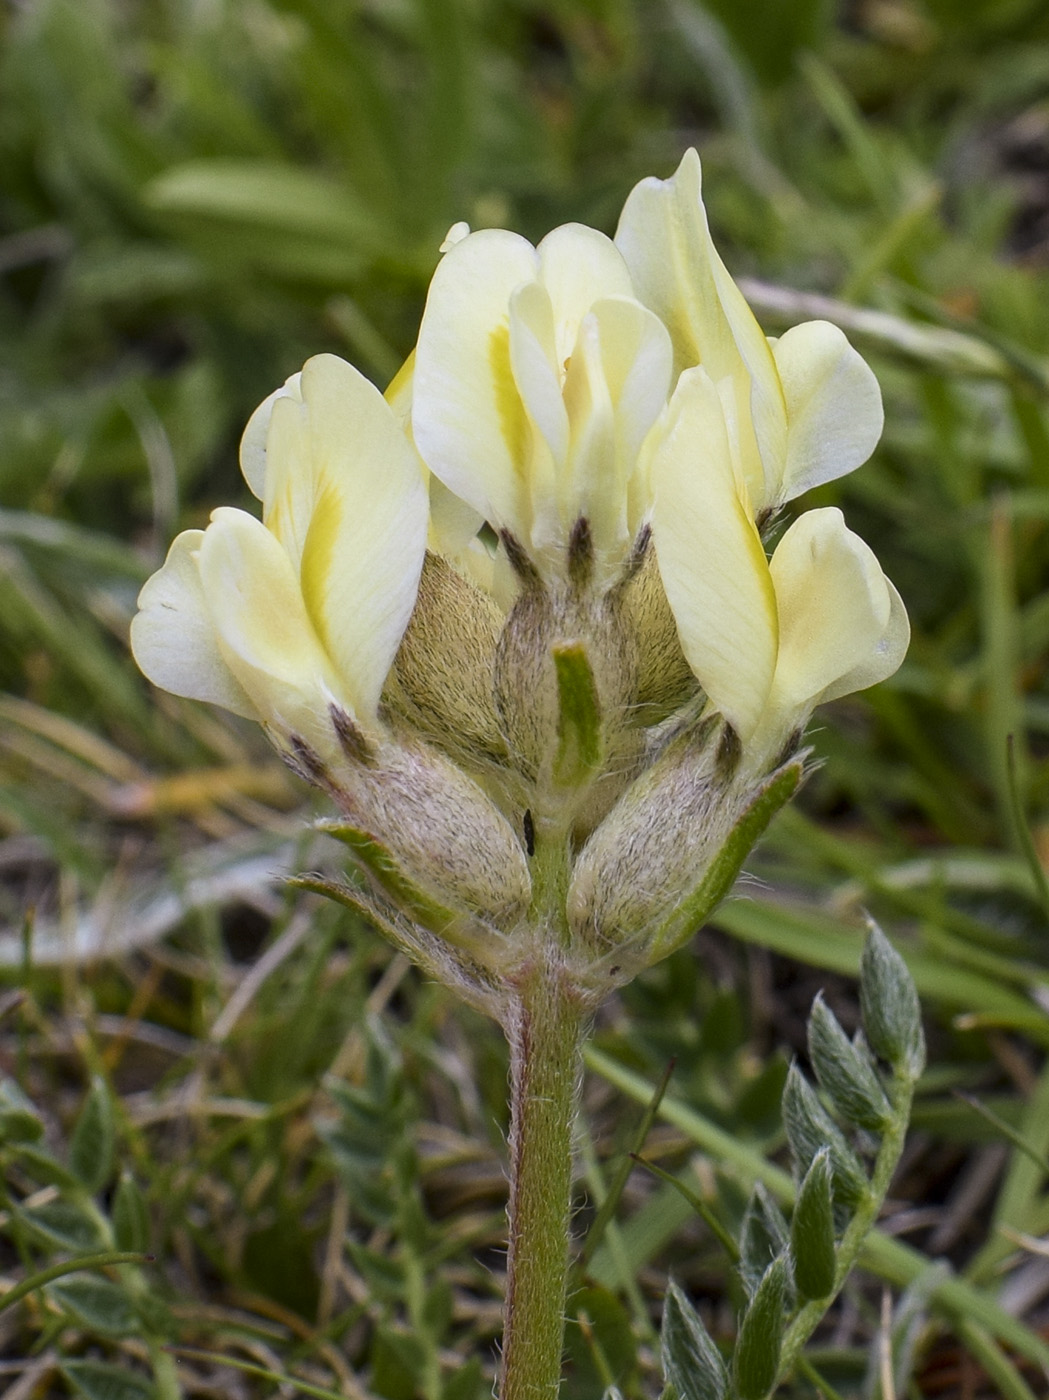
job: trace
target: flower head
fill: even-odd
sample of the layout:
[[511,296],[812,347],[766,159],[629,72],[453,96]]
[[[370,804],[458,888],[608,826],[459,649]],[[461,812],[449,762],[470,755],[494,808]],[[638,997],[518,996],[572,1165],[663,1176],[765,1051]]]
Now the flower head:
[[637,298],[625,260],[606,236],[579,225],[567,225],[549,234],[536,248],[515,233],[489,229],[465,236],[449,248],[434,274],[421,326],[414,364],[412,426],[415,440],[428,466],[453,493],[474,508],[497,531],[508,531],[547,577],[564,573],[564,556],[577,521],[586,519],[601,574],[607,578],[627,556],[645,507],[634,487],[640,445],[663,407],[671,385],[671,340],[661,320]]
[[663,422],[650,443],[649,477],[652,500],[652,527],[662,580],[686,658],[713,706],[732,724],[752,768],[767,764],[803,726],[815,705],[886,678],[897,669],[908,647],[909,629],[903,604],[869,547],[846,527],[839,509],[821,509],[802,514],[784,534],[769,560],[756,526],[749,490],[732,448],[724,400],[706,370],[701,367],[684,372]]
[[257,410],[243,436],[241,458],[245,479],[263,505],[262,520],[231,507],[216,510],[206,531],[186,531],[174,541],[164,566],[143,588],[131,636],[136,661],[149,678],[176,694],[207,700],[264,723],[284,747],[297,738],[326,756],[338,745],[329,711],[336,706],[368,734],[378,729],[378,700],[414,605],[425,549],[428,502],[421,464],[380,393],[350,365],[330,354],[315,357]]
[[673,342],[675,378],[688,368],[702,365],[721,395],[731,445],[754,512],[762,515],[818,484],[847,474],[868,459],[880,436],[883,420],[880,391],[873,373],[836,326],[818,320],[795,327],[778,340],[768,340],[714,247],[702,198],[701,166],[696,150],[688,150],[671,180],[648,178],[638,184],[625,202],[615,238],[640,299],[666,323]]
[[[529,899],[529,877],[519,845],[506,820],[468,776],[412,734],[393,733],[379,703],[416,603],[426,549],[428,501],[424,468],[393,410],[363,375],[333,355],[314,357],[256,410],[242,438],[241,463],[249,487],[262,501],[262,521],[240,510],[219,508],[205,531],[186,531],[175,540],[164,567],[143,587],[130,641],[138,664],[152,680],[177,694],[208,701],[261,721],[293,767],[326,790],[343,814],[339,834],[358,850],[379,851],[368,870],[407,899],[423,931],[400,930],[414,957],[454,980],[462,968],[447,950],[457,940],[472,967],[474,944],[498,941],[490,920],[512,925]],[[379,894],[367,908],[373,918],[396,932],[395,914]]]
[[260,719],[292,765],[326,791],[341,815],[332,828],[370,884],[337,890],[423,965],[500,1015],[501,992],[539,958],[559,958],[582,995],[595,997],[677,944],[727,891],[751,845],[802,778],[801,733],[815,705],[890,676],[906,652],[909,625],[899,595],[837,508],[800,513],[768,554],[777,509],[810,487],[854,469],[873,451],[883,419],[874,375],[836,327],[817,321],[767,339],[714,248],[702,202],[699,157],[690,151],[670,181],[643,180],[627,199],[614,241],[579,224],[557,228],[535,247],[508,230],[451,231],[430,287],[416,348],[384,396],[336,356],[319,355],[260,406],[245,431],[240,461],[263,517],[220,508],[205,531],[186,531],[142,592],[131,641],[141,668],[161,686]]

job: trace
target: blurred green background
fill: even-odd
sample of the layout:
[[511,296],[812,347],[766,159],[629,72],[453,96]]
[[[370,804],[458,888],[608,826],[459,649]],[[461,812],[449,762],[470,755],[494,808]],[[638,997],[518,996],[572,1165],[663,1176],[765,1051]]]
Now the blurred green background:
[[[903,593],[915,628],[911,654],[897,678],[821,713],[814,743],[823,765],[750,864],[762,882],[723,910],[700,948],[643,978],[601,1021],[600,1050],[650,1082],[678,1054],[671,1094],[764,1153],[778,1150],[777,1094],[812,991],[826,983],[847,1022],[865,909],[873,910],[909,955],[933,1030],[933,1059],[902,1195],[922,1217],[913,1242],[1011,1303],[1022,1332],[1000,1351],[975,1322],[918,1292],[900,1314],[901,1393],[954,1395],[965,1364],[980,1395],[1040,1393],[1038,1337],[1049,1269],[1015,1237],[1049,1231],[1045,1153],[1049,1145],[1049,892],[1049,7],[1039,0],[12,0],[0,12],[0,946],[8,990],[0,1004],[0,1158],[6,1178],[0,1269],[9,1281],[73,1252],[150,1239],[157,1265],[58,1287],[0,1315],[0,1364],[28,1394],[131,1400],[233,1386],[232,1361],[173,1360],[164,1345],[194,1346],[350,1396],[469,1400],[488,1391],[497,1333],[504,1063],[497,1034],[451,1006],[340,913],[287,899],[267,876],[321,859],[300,837],[309,799],[248,725],[148,690],[126,652],[135,595],[177,530],[246,495],[235,463],[238,434],[254,406],[313,352],[336,350],[384,386],[410,348],[439,244],[452,221],[512,227],[533,238],[570,219],[612,231],[626,192],[645,174],[670,175],[686,145],[700,148],[714,236],[770,334],[819,313],[840,321],[877,370],[886,395],[886,433],[872,463],[804,503],[840,504]],[[701,1300],[732,1291],[732,1268],[670,1187],[630,1186],[614,1257],[598,1254],[572,1343],[571,1398],[657,1394],[650,1313],[669,1264]],[[595,1061],[582,1166],[593,1202],[631,1114]],[[876,1319],[860,1289],[828,1363],[842,1395],[875,1394],[864,1378]],[[698,1144],[680,1124],[656,1129],[651,1152],[690,1173]],[[710,1187],[726,1219],[739,1207],[731,1163]],[[238,1372],[236,1394],[267,1395],[275,1382]]]

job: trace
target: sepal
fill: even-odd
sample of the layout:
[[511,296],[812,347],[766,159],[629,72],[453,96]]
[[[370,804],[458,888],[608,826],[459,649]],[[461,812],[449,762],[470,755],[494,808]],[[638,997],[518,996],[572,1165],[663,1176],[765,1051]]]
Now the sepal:
[[462,911],[502,930],[514,929],[528,908],[532,883],[523,849],[508,821],[477,783],[436,749],[415,740],[388,740],[370,747],[363,758],[352,729],[344,742],[345,762],[308,770],[310,779],[326,790],[345,820],[334,825],[354,834],[365,865],[371,864],[371,875],[390,886],[391,897],[401,898],[394,887],[402,879],[416,891],[407,902],[420,906],[410,917],[441,920],[440,910]]
[[622,964],[626,952],[634,969],[666,958],[697,930],[731,889],[749,853],[774,816],[796,791],[804,774],[801,758],[786,763],[762,783],[738,786],[733,769],[733,746],[724,742],[729,732],[707,722],[671,742],[662,757],[636,780],[591,837],[578,860],[568,899],[569,918],[577,936]]
[[756,791],[730,831],[699,885],[667,918],[657,931],[650,947],[650,961],[657,961],[673,952],[702,925],[731,890],[742,869],[743,863],[776,814],[796,793],[803,777],[803,763],[791,762],[779,770]]
[[506,748],[492,700],[492,674],[496,647],[504,619],[495,601],[438,554],[426,553],[415,608],[400,645],[383,695],[387,706],[439,747],[469,766],[505,762]]
[[[617,590],[601,596],[576,585],[548,587],[535,575],[510,539],[507,550],[523,569],[522,591],[508,617],[496,650],[493,683],[496,709],[514,768],[533,789],[532,807],[536,817],[568,831],[590,809],[592,780],[600,776],[606,811],[636,761],[642,741],[628,721],[636,689],[636,644],[624,620]],[[585,542],[585,529],[572,536]],[[587,816],[588,827],[597,819]]]
[[633,717],[636,723],[657,724],[667,719],[698,694],[699,684],[682,649],[676,622],[663,585],[650,530],[646,526],[635,549],[637,566],[626,581],[623,590],[623,605],[627,625],[638,641],[637,690]]
[[463,939],[458,945],[437,937],[402,914],[380,890],[328,879],[316,874],[303,873],[288,880],[290,887],[320,895],[350,910],[378,930],[393,947],[421,969],[424,974],[448,986],[475,1008],[498,1019],[505,993],[500,981],[482,961],[472,958]]
[[317,830],[337,840],[350,850],[355,865],[379,887],[391,902],[414,922],[453,944],[468,946],[471,940],[463,931],[464,911],[455,911],[413,882],[387,848],[370,833],[336,820],[323,820],[315,824]]

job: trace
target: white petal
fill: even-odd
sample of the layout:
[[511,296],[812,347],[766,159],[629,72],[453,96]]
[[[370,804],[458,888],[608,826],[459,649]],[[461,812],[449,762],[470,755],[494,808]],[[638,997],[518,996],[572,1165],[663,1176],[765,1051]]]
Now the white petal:
[[890,610],[888,622],[871,652],[851,669],[825,688],[819,699],[820,704],[867,688],[879,683],[894,674],[904,660],[910,641],[910,624],[904,603],[895,586],[886,577],[885,582],[889,594]]
[[294,571],[298,572],[316,501],[315,473],[311,448],[309,411],[302,400],[285,397],[274,402],[270,408],[266,446],[266,471],[262,518],[265,526],[279,542],[291,561]]
[[780,541],[770,564],[780,616],[780,652],[774,685],[773,707],[783,714],[788,729],[803,721],[815,704],[884,679],[898,667],[903,657],[909,636],[906,615],[895,589],[886,579],[872,550],[845,526],[840,510],[829,508],[808,512],[797,519]]
[[352,704],[342,690],[308,617],[292,565],[277,540],[260,522],[243,512],[229,508],[216,509],[198,550],[200,576],[223,657],[260,718],[283,734],[295,733],[324,755],[334,743],[327,711],[331,698],[352,710]]
[[296,400],[301,399],[300,382],[301,376],[298,372],[288,378],[283,386],[268,396],[253,413],[242,435],[240,446],[240,462],[242,473],[250,489],[259,500],[263,500],[265,495],[266,461],[266,446],[273,406],[278,399],[289,397]]
[[354,699],[354,710],[362,719],[374,719],[381,691],[414,605],[426,545],[428,498],[422,464],[383,396],[362,374],[334,355],[320,355],[308,361],[302,372],[302,403],[285,400],[274,405],[270,434],[266,524],[282,542],[299,575],[303,600],[317,635]]
[[[533,282],[520,286],[511,296],[509,310],[509,337],[511,365],[515,383],[526,412],[546,443],[554,463],[563,464],[568,448],[568,418],[562,393],[562,380],[555,344],[554,315],[549,294],[541,284]],[[532,494],[546,486],[548,490],[553,483],[541,484],[532,481]]]
[[571,423],[571,444],[563,474],[557,484],[560,520],[564,540],[579,517],[587,518],[598,557],[623,552],[628,545],[626,518],[626,495],[621,466],[616,459],[615,424],[613,406],[604,371],[599,322],[595,313],[584,317],[572,352],[565,384],[565,403]]
[[773,343],[773,351],[783,388],[787,411],[787,450],[785,468],[775,505],[795,497],[812,487],[850,472],[867,460],[880,438],[884,417],[880,390],[873,372],[836,325],[819,321],[797,325]]
[[[428,486],[430,518],[428,548],[449,558],[466,549],[485,523],[485,517],[452,493],[439,478],[428,471],[419,459]],[[384,397],[391,408],[398,424],[410,441],[415,353],[413,349],[384,392]]]
[[735,477],[718,391],[705,371],[699,368],[682,374],[665,421],[654,429],[650,479],[653,497],[652,526],[660,572],[686,657],[707,694],[745,741],[757,728],[770,693],[778,644],[776,604],[769,570],[746,496]]
[[220,705],[242,716],[258,719],[258,711],[233,675],[223,658],[199,574],[197,557],[204,532],[192,529],[179,535],[173,542],[163,567],[146,582],[138,598],[139,611],[131,625],[131,648],[139,668],[155,684],[172,693]]
[[634,290],[629,271],[621,253],[606,235],[581,224],[568,224],[553,230],[538,244],[539,280],[548,292],[553,307],[556,362],[563,369],[564,363],[573,351],[581,322],[597,300],[612,296],[634,297]]
[[444,254],[470,234],[470,226],[468,222],[461,220],[454,223],[449,229],[439,248],[439,252]]
[[483,517],[471,507],[457,497],[435,476],[431,474],[428,483],[430,519],[428,537],[428,548],[451,559],[470,546],[485,523]]
[[688,150],[671,180],[645,179],[628,195],[614,240],[627,262],[638,296],[667,325],[674,343],[677,371],[701,363],[715,382],[730,378],[735,391],[743,467],[755,510],[767,504],[786,452],[786,417],[782,391],[768,342],[714,247],[702,198],[700,161],[696,151]]
[[414,369],[412,422],[415,441],[426,464],[451,490],[497,528],[506,526],[525,537],[529,513],[525,476],[532,432],[514,380],[510,363],[509,304],[515,288],[538,277],[537,251],[523,238],[503,230],[482,230],[463,239],[448,251],[434,272],[420,329]]
[[598,300],[583,321],[569,364],[564,393],[571,423],[571,450],[561,489],[563,523],[568,530],[581,515],[587,518],[598,555],[612,570],[621,562],[637,525],[637,508],[630,484],[637,471],[641,445],[665,404],[670,385],[672,353],[668,334],[658,318],[632,298],[614,297]]
[[597,301],[592,309],[599,327],[603,371],[615,410],[617,449],[627,476],[633,473],[641,445],[666,403],[671,384],[673,352],[669,334],[657,316],[632,298],[615,297]]

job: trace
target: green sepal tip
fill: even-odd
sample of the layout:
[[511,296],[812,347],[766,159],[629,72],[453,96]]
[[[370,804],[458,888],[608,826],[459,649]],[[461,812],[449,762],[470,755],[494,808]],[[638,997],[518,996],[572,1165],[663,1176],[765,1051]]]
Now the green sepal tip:
[[731,890],[748,855],[775,815],[795,795],[803,775],[803,764],[798,760],[779,769],[760,789],[734,826],[701,880],[675,907],[656,930],[649,944],[648,963],[654,963],[673,953],[700,927]]
[[431,896],[407,876],[393,854],[370,833],[338,820],[317,822],[317,829],[343,843],[351,851],[355,864],[375,882],[397,908],[415,922],[444,937],[463,917]]
[[563,787],[577,787],[587,781],[601,766],[605,754],[600,702],[593,672],[584,645],[580,642],[566,642],[553,646],[552,653],[557,683],[559,711],[558,722],[558,744],[554,762],[553,775],[555,783]]

